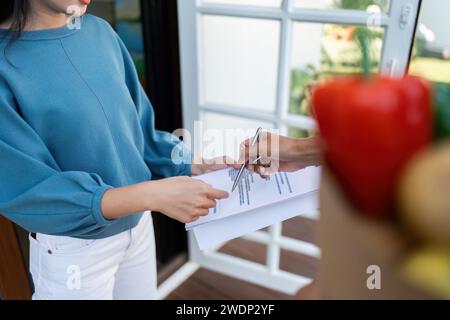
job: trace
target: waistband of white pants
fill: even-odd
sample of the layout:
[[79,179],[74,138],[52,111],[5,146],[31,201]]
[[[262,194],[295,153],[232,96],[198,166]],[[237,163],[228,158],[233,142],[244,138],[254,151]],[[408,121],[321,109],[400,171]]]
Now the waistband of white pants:
[[[37,234],[39,233],[34,232],[30,232],[30,236],[34,239],[37,240]],[[143,217],[146,216],[151,216],[151,211],[147,211],[143,212]],[[138,227],[139,224],[135,227],[134,228]]]

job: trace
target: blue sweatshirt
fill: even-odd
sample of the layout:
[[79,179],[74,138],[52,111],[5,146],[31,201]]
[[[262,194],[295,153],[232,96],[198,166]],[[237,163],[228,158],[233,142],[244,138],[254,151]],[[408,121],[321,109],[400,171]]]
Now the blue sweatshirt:
[[[61,235],[87,239],[98,239],[114,235],[134,227],[140,221],[141,213],[115,220],[106,220],[101,213],[101,200],[105,192],[109,189],[172,176],[189,175],[190,171],[188,151],[182,147],[180,141],[170,134],[155,130],[153,109],[140,83],[132,60],[124,45],[108,23],[91,15],[84,15],[80,29],[71,30],[66,26],[55,29],[24,32],[19,40],[9,47],[4,54],[8,36],[6,30],[0,30],[0,94],[0,213],[29,231],[53,235]],[[171,159],[172,151],[182,160],[174,163]]]

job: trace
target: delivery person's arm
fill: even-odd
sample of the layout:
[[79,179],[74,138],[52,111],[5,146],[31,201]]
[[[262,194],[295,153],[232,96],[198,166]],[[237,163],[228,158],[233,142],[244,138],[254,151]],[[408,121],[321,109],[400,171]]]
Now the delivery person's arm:
[[293,172],[311,166],[319,166],[322,161],[322,147],[320,137],[314,137],[302,139],[295,139],[264,132],[255,146],[251,146],[251,139],[244,141],[241,147],[242,152],[241,161],[248,159],[251,163],[258,158],[260,158],[256,165],[249,165],[249,170],[254,171],[264,176],[268,176],[273,173],[278,171],[287,172]]

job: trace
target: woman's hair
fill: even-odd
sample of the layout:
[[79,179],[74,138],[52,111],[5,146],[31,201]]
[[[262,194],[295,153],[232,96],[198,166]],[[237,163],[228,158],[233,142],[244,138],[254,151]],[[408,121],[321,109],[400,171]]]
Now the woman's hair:
[[22,32],[26,25],[28,19],[30,8],[29,0],[1,0],[3,8],[0,13],[0,24],[8,19],[12,20],[11,21],[11,25],[9,29],[9,35],[11,35],[10,41],[7,46],[9,46],[13,43],[20,38]]

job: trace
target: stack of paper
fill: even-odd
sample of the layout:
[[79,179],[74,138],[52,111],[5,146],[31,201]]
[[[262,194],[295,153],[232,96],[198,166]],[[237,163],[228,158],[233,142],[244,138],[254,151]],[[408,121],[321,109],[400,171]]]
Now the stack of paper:
[[266,180],[253,173],[245,172],[238,188],[231,194],[231,189],[238,170],[230,169],[223,170],[196,177],[216,188],[230,192],[230,198],[218,201],[217,207],[210,210],[209,215],[202,218],[195,222],[186,225],[186,230],[193,230],[194,235],[201,250],[205,250],[219,245],[227,241],[291,218],[303,213],[307,213],[319,209],[318,193],[320,177],[320,168],[312,167],[292,173],[278,173]]

